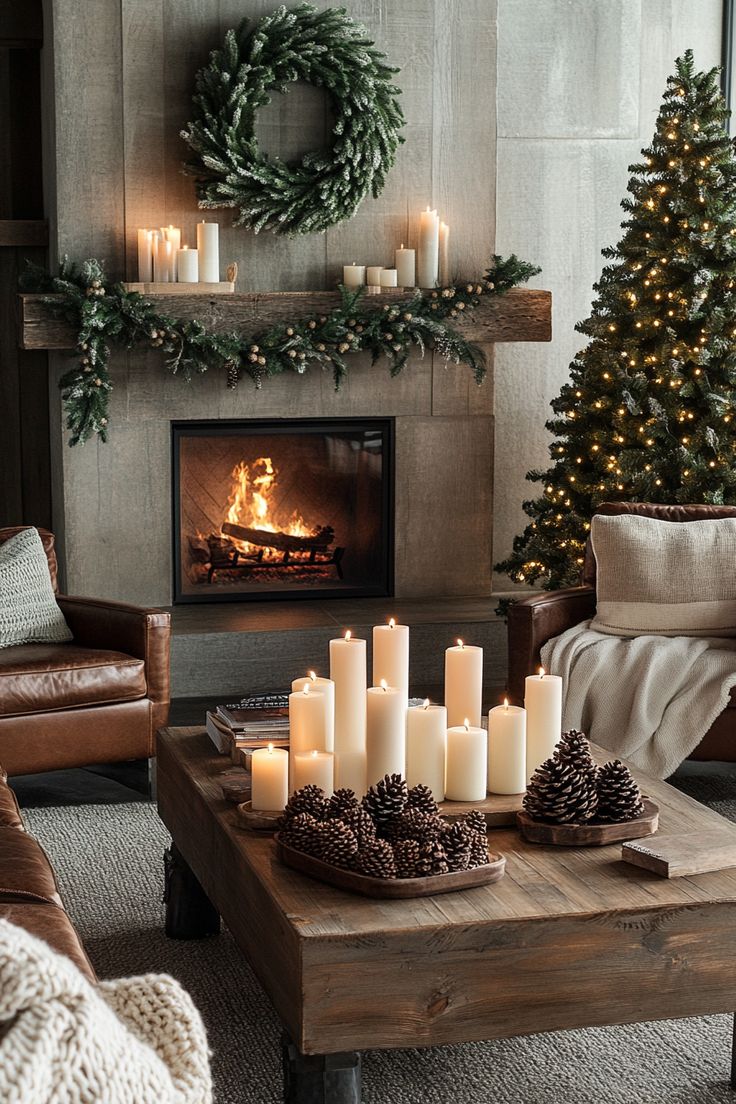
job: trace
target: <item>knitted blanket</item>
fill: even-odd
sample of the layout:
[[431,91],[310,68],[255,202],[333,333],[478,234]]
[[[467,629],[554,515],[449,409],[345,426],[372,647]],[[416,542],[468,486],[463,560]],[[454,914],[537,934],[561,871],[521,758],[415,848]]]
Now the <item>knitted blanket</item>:
[[736,640],[683,637],[642,636],[623,638],[591,630],[587,620],[548,642],[542,649],[542,663],[548,671],[563,678],[563,729],[580,728],[593,741],[656,777],[666,778],[694,750],[728,702],[731,688],[736,686]]
[[91,984],[71,962],[22,929],[0,919],[0,1101],[22,1104],[211,1104],[212,1094],[205,1029],[189,996],[171,976],[152,975]]

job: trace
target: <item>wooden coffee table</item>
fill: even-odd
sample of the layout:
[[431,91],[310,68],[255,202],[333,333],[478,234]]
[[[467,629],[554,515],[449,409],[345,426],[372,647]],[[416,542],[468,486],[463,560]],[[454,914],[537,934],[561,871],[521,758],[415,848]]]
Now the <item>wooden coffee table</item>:
[[[506,876],[496,885],[411,901],[372,901],[326,886],[279,864],[270,837],[240,828],[234,807],[224,801],[217,779],[231,764],[216,753],[202,728],[171,728],[158,733],[158,810],[173,839],[168,875],[167,933],[188,939],[217,931],[221,915],[272,1001],[284,1025],[285,1101],[355,1104],[360,1100],[360,1049],[430,1046],[556,1030],[720,1013],[736,1010],[736,869],[668,881],[621,861],[619,845],[578,850],[526,844],[512,828],[492,830],[492,846],[507,856]],[[665,833],[728,827],[728,821],[666,784],[638,775],[645,792],[661,806],[660,828]]]

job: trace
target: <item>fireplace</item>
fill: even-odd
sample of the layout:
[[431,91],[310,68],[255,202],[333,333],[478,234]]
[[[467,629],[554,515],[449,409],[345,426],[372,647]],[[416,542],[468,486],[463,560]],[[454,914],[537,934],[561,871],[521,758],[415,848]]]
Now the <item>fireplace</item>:
[[393,593],[393,418],[172,422],[174,602],[208,602],[290,597],[386,596]]

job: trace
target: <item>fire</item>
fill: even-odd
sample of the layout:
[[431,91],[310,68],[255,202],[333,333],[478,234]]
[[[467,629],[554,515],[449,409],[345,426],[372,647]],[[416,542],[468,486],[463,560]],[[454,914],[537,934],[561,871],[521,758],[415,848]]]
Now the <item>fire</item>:
[[[238,462],[231,474],[233,482],[228,500],[224,521],[234,524],[269,532],[278,532],[300,537],[310,536],[312,532],[298,511],[294,511],[289,519],[281,517],[273,499],[278,483],[278,473],[270,457],[260,457],[249,465],[243,461]],[[242,552],[251,553],[258,550],[253,545],[229,537]]]

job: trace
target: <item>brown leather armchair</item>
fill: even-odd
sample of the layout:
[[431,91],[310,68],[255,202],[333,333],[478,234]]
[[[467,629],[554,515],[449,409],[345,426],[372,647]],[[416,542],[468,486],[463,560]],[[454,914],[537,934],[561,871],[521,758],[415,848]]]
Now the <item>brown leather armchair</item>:
[[[509,609],[508,632],[508,689],[513,700],[521,705],[524,695],[524,678],[540,666],[540,650],[546,642],[577,624],[594,616],[596,605],[596,567],[594,555],[588,541],[580,586],[542,593],[516,602]],[[600,504],[595,513],[608,515],[635,514],[673,522],[683,522],[713,518],[736,517],[736,506],[679,505],[617,502]],[[690,758],[700,760],[736,761],[736,697],[733,690],[728,707],[717,719]]]
[[[53,533],[39,529],[57,601],[73,635],[73,641],[59,644],[27,644],[0,649],[0,761],[9,775],[150,757],[154,755],[156,730],[167,723],[170,696],[169,667],[170,615],[166,612],[97,599],[60,595],[57,591],[57,566]],[[19,532],[23,527],[0,529],[0,544]]]

